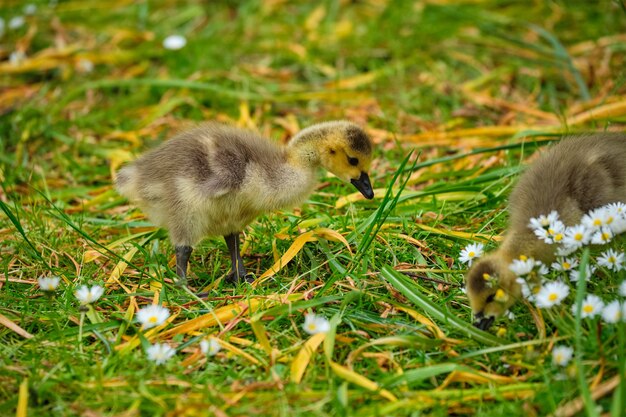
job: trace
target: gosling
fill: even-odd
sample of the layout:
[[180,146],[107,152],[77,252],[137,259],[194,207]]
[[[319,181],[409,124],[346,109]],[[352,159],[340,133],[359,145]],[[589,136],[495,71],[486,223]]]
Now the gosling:
[[508,230],[500,247],[493,252],[479,259],[470,269],[465,277],[467,293],[477,327],[484,330],[489,328],[494,320],[506,312],[521,296],[521,287],[516,281],[516,275],[508,268],[512,261],[523,255],[547,263],[555,260],[555,247],[538,239],[529,226],[529,220],[556,210],[565,225],[570,226],[579,223],[583,215],[593,209],[614,202],[626,202],[626,133],[598,133],[566,138],[557,144],[549,147],[521,177],[511,194],[508,208],[510,216]]
[[219,123],[208,123],[179,134],[125,166],[116,175],[116,187],[119,193],[138,205],[156,225],[168,230],[175,249],[177,275],[181,284],[186,282],[188,262],[194,245],[207,236],[224,236],[230,255],[233,270],[225,277],[227,281],[236,282],[246,278],[246,272],[239,248],[239,234],[253,219],[263,213],[302,204],[316,186],[318,168],[323,167],[344,181],[352,183],[367,199],[373,199],[374,193],[367,172],[371,164],[372,142],[366,133],[355,124],[345,121],[331,121],[310,126],[300,132],[284,147],[251,131]]

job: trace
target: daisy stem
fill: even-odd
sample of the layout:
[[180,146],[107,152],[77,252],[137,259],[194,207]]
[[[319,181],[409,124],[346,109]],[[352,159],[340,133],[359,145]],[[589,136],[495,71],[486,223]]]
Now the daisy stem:
[[83,351],[83,346],[82,342],[83,332],[83,327],[85,315],[85,311],[81,311],[79,326],[78,341],[79,347],[79,351],[82,355]]
[[582,360],[583,354],[582,329],[582,320],[581,316],[583,300],[586,292],[587,268],[590,256],[588,247],[583,253],[579,268],[579,277],[577,285],[575,320],[575,354],[574,359],[577,371],[580,392],[582,397],[586,412],[587,417],[599,417],[596,406],[589,389],[589,385],[586,380]]

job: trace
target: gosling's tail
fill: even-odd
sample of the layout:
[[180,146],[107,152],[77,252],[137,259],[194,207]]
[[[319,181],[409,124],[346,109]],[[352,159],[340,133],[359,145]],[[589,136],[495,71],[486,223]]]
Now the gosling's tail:
[[139,196],[137,184],[137,169],[133,164],[129,164],[124,167],[117,172],[115,180],[115,186],[119,194],[131,200],[136,200]]

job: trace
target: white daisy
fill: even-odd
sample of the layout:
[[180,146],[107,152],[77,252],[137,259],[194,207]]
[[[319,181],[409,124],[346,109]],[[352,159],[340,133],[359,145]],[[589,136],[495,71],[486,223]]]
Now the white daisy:
[[478,258],[483,254],[484,245],[480,243],[473,243],[468,245],[463,249],[461,251],[459,257],[459,262],[466,263],[471,266],[473,261]]
[[566,246],[578,248],[582,247],[590,242],[593,230],[587,227],[583,224],[579,224],[574,226],[568,227],[565,229],[564,236],[565,234],[562,244]]
[[8,27],[9,29],[14,30],[21,28],[25,23],[25,18],[22,16],[16,16],[12,18],[11,18],[8,23]]
[[509,269],[519,277],[531,276],[534,278],[540,278],[549,273],[549,269],[541,262],[537,261],[533,258],[529,258],[523,255],[518,259],[514,260],[509,266]]
[[570,258],[563,258],[557,259],[557,262],[552,263],[551,268],[557,271],[567,272],[577,267],[579,262],[578,259],[573,257],[568,257]]
[[99,299],[103,295],[104,291],[104,287],[97,285],[93,285],[90,289],[87,285],[82,285],[79,289],[75,291],[75,297],[79,300],[81,304],[88,304],[93,303]]
[[549,308],[560,304],[568,295],[570,290],[569,286],[564,283],[560,281],[553,281],[555,282],[550,282],[541,287],[539,291],[536,295],[536,306],[539,308]]
[[556,254],[557,256],[564,257],[568,256],[573,253],[581,247],[565,245],[560,245],[557,247]]
[[602,316],[605,322],[611,324],[617,323],[622,320],[623,316],[623,308],[621,303],[617,299],[604,307],[602,311]]
[[212,337],[208,339],[209,340],[203,339],[200,343],[200,345],[202,353],[207,356],[213,356],[217,354],[221,349],[221,345],[218,340]]
[[620,285],[618,290],[619,294],[623,297],[626,297],[626,280],[624,280]]
[[608,209],[601,207],[592,210],[588,213],[583,216],[581,220],[582,224],[586,226],[589,229],[594,231],[599,229],[603,226],[610,224],[612,217]]
[[556,221],[551,223],[547,228],[534,229],[534,234],[540,239],[549,244],[558,243],[562,243],[565,237],[565,233],[564,235],[566,229],[564,224],[560,221]]
[[[604,303],[602,301],[598,296],[592,294],[588,294],[582,304],[581,313],[581,318],[592,318],[601,313],[604,307]],[[572,311],[575,316],[576,314],[577,308],[576,304],[572,304]]]
[[23,51],[17,50],[10,53],[9,58],[9,63],[14,66],[18,66],[26,59],[26,55]]
[[534,284],[530,284],[523,278],[516,278],[516,282],[520,285],[523,298],[534,303],[536,294],[539,289],[539,285]]
[[599,244],[604,244],[608,243],[612,240],[613,236],[613,233],[609,227],[605,226],[603,226],[595,232],[594,233],[591,240],[591,243],[601,245]]
[[303,329],[308,333],[312,335],[319,333],[324,333],[329,331],[330,327],[330,323],[327,319],[322,316],[318,316],[314,314],[306,314],[305,317],[305,321],[303,325]]
[[143,308],[138,311],[136,316],[139,323],[141,323],[143,329],[148,329],[157,326],[162,325],[170,316],[170,311],[166,308],[159,305],[150,305]]
[[609,226],[611,230],[615,235],[623,233],[626,231],[626,204],[619,202],[614,202],[616,203],[611,203],[604,207],[609,211],[614,218],[613,222]]
[[613,271],[620,271],[624,269],[624,252],[618,252],[613,249],[608,249],[600,255],[597,259],[597,264],[601,266],[605,267]]
[[185,37],[181,35],[170,35],[163,40],[163,46],[165,49],[172,50],[179,50],[186,46],[187,41]]
[[156,343],[150,346],[146,351],[148,358],[153,361],[158,365],[164,364],[168,360],[175,355],[176,352],[174,348],[173,348],[167,344]]
[[559,221],[559,217],[558,212],[553,210],[547,215],[541,215],[536,218],[531,218],[528,226],[533,230],[538,229],[548,229],[549,225],[555,222]]
[[23,12],[27,15],[33,15],[36,13],[37,7],[36,5],[31,3],[32,4],[28,4],[23,7]]
[[42,291],[54,291],[58,286],[60,282],[60,277],[56,276],[45,277],[41,276],[43,277],[39,277],[37,281],[39,286]]
[[572,358],[573,354],[573,349],[570,347],[560,345],[562,346],[555,346],[552,351],[552,360],[554,364],[561,366],[565,366],[569,363]]
[[76,66],[77,70],[82,73],[89,73],[93,71],[94,69],[94,64],[91,60],[84,58],[82,58],[77,61]]
[[626,214],[626,204],[622,202],[615,202],[609,204],[605,206],[606,209],[613,213],[616,217],[619,216],[625,216]]
[[[580,270],[578,269],[574,269],[569,272],[569,277],[571,282],[576,282],[579,280],[580,276]],[[597,267],[588,264],[585,269],[585,279],[588,281],[593,273],[595,272],[596,268]]]
[[533,270],[535,266],[535,260],[532,258],[528,258],[523,256],[518,259],[513,260],[513,262],[509,265],[509,269],[515,274],[520,277],[530,274]]

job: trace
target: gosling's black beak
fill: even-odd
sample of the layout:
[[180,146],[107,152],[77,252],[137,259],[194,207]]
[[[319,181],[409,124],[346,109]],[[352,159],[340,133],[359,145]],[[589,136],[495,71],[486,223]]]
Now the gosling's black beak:
[[495,317],[491,316],[490,317],[486,317],[481,313],[479,313],[475,315],[475,319],[474,326],[481,330],[485,331],[488,330],[495,320]]
[[357,179],[352,179],[351,182],[362,194],[365,198],[370,199],[374,198],[374,193],[370,181],[369,177],[366,172],[361,172],[361,176]]

